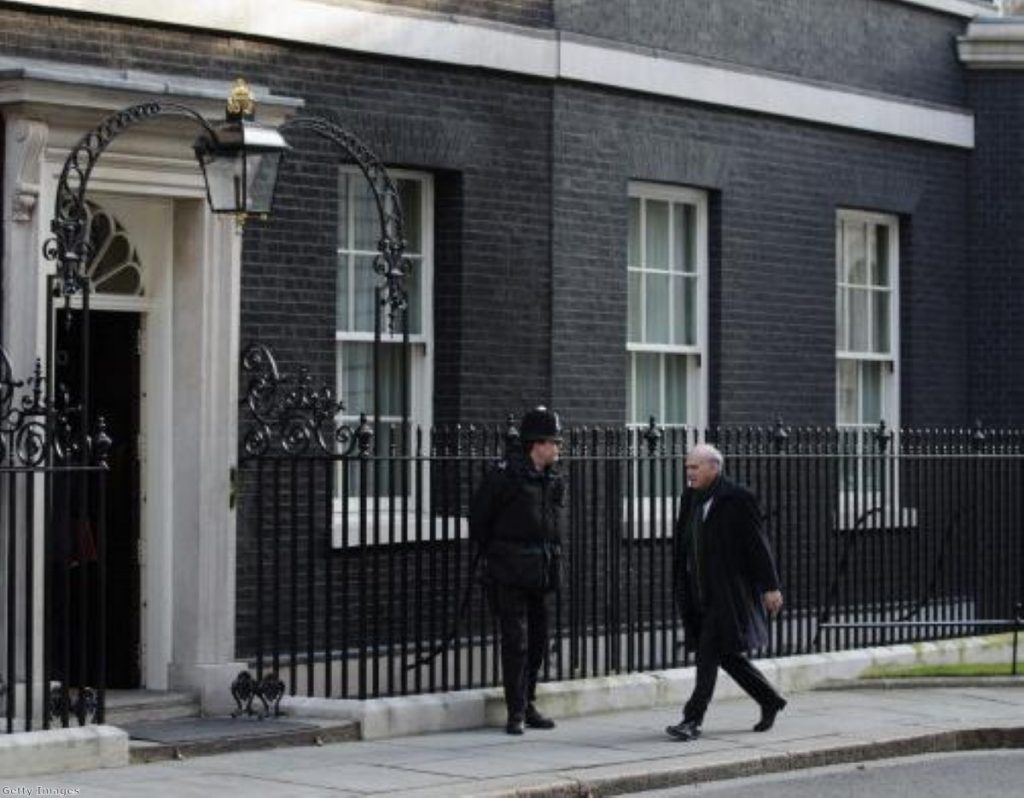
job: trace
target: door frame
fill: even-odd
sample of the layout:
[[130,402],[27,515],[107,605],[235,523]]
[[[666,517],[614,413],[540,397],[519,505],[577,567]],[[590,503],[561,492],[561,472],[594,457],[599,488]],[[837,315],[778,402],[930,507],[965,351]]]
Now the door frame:
[[[90,311],[139,313],[140,344],[139,385],[139,597],[140,687],[159,690],[168,689],[168,666],[171,661],[173,602],[172,557],[173,518],[170,499],[173,490],[172,427],[172,315],[175,238],[174,216],[179,199],[149,185],[137,192],[120,180],[104,180],[102,172],[90,182],[89,196],[121,221],[145,262],[145,297],[90,294]],[[150,222],[161,226],[163,233],[151,237],[150,230],[140,230],[139,218],[151,214]],[[81,297],[71,298],[71,308],[81,307]],[[57,163],[49,160],[48,165],[57,170]]]

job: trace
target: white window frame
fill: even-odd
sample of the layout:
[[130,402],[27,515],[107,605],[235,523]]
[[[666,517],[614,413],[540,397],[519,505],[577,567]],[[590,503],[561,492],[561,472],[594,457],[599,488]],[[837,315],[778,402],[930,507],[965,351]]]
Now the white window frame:
[[[413,437],[417,427],[423,430],[425,439],[432,427],[434,358],[434,233],[435,207],[434,176],[428,172],[390,168],[388,172],[393,180],[417,180],[421,188],[421,231],[420,254],[414,258],[414,268],[419,270],[421,311],[420,333],[409,335],[410,350],[410,424]],[[348,507],[343,507],[341,497],[335,496],[333,504],[332,547],[336,549],[359,544],[359,497],[349,497]],[[338,353],[344,343],[374,343],[374,332],[339,331],[335,330],[338,397],[346,403],[346,413],[341,416],[341,421],[354,427],[359,423],[358,413],[367,412],[368,419],[373,408],[358,408],[348,405],[342,381],[343,370]],[[369,502],[368,513],[372,515],[376,507],[382,519],[387,519],[391,500],[386,496],[374,497],[368,493]],[[359,250],[338,245],[336,257],[376,256],[377,250]],[[349,320],[354,319],[355,292],[353,279],[354,269],[349,266],[346,271],[349,281]],[[356,165],[344,165],[339,168],[338,177],[345,175],[361,180],[366,179]],[[400,344],[403,338],[401,333],[384,332],[380,337],[383,344]],[[375,543],[390,544],[388,524],[380,525]],[[415,509],[407,506],[405,510],[410,536],[416,529]],[[354,244],[353,220],[350,212],[346,239]],[[395,511],[396,529],[401,530],[401,503]],[[452,519],[463,538],[467,533],[459,519]],[[344,540],[343,514],[348,516],[348,541]],[[382,423],[400,423],[400,419],[385,416]],[[420,520],[424,531],[429,532],[429,518]],[[422,347],[422,356],[416,356],[415,347]],[[351,194],[346,207],[352,208]]]
[[[841,208],[836,211],[835,232],[835,291],[836,315],[839,311],[839,291],[848,288],[876,290],[870,284],[860,285],[844,282],[845,268],[844,224],[861,224],[867,226],[866,251],[871,252],[874,240],[874,227],[883,226],[888,229],[889,301],[889,353],[865,352],[847,349],[838,339],[838,322],[836,328],[835,418],[837,430],[860,430],[863,435],[871,435],[878,425],[841,423],[842,400],[839,381],[839,367],[842,362],[889,364],[882,371],[882,418],[892,436],[888,444],[888,452],[896,451],[899,445],[900,415],[900,281],[901,274],[900,249],[901,222],[896,215],[852,209]],[[851,529],[861,513],[878,508],[883,513],[881,518],[874,514],[863,530],[877,529],[887,524],[904,527],[916,524],[916,509],[901,507],[898,470],[890,483],[891,491],[886,497],[886,507],[881,507],[881,490],[860,491],[840,490],[836,528],[843,530]],[[858,418],[861,414],[863,399],[863,378],[858,374]],[[869,302],[867,323],[869,330],[873,329],[874,303]],[[848,509],[854,513],[852,518],[847,517]],[[871,268],[865,263],[869,275]]]
[[[629,341],[628,325],[626,336],[626,353],[644,353],[685,355],[690,356],[687,376],[688,392],[687,402],[688,418],[684,424],[667,425],[664,418],[657,419],[659,425],[705,429],[707,423],[708,387],[708,278],[709,263],[708,242],[708,197],[705,191],[682,186],[632,181],[628,185],[628,199],[653,200],[693,205],[696,209],[696,260],[697,292],[695,329],[697,342],[691,345],[681,344],[652,344]],[[635,270],[645,273],[655,270],[646,269],[646,204],[641,202],[640,258],[643,265],[640,269],[633,268],[628,261],[628,246],[626,267],[627,275]],[[635,406],[636,382],[635,361],[630,357],[626,390],[632,393],[633,402],[627,402],[627,407]],[[669,262],[672,262],[675,244],[672,224],[669,229]],[[641,299],[640,330],[646,330],[646,302]],[[634,421],[627,417],[626,422],[629,427],[646,427],[648,419]],[[662,394],[659,405],[665,408],[664,381],[662,379]],[[670,291],[670,308],[674,298]],[[667,270],[665,274],[679,274]],[[644,291],[645,280],[640,283]]]
[[[652,344],[630,341],[627,322],[626,349],[628,354],[639,352],[688,356],[687,383],[687,418],[685,423],[668,424],[664,417],[657,419],[659,426],[687,429],[696,428],[702,440],[707,423],[709,392],[708,324],[709,314],[708,286],[709,280],[709,228],[708,195],[706,191],[683,186],[634,181],[628,185],[628,198],[641,200],[641,229],[639,233],[641,268],[635,269],[629,262],[628,241],[626,271],[644,273],[657,270],[646,269],[646,205],[642,200],[653,200],[692,205],[695,209],[696,309],[694,324],[696,339],[695,344]],[[623,530],[629,530],[632,521],[631,538],[638,540],[672,536],[677,502],[675,497],[666,503],[671,516],[666,524],[661,514],[662,502],[660,497],[639,497],[639,473],[635,473],[634,509],[638,505],[640,518],[629,518],[630,502],[623,501]],[[637,387],[635,361],[628,357],[627,391],[632,391],[632,402],[627,400],[627,408],[634,406]],[[648,419],[633,420],[626,417],[627,428],[644,430],[649,423]],[[674,257],[675,245],[674,227],[669,223],[669,264]],[[642,295],[640,303],[641,312],[640,329],[646,331],[646,302]],[[663,409],[666,403],[665,382],[662,378],[659,404]],[[670,292],[670,309],[675,296]],[[642,292],[647,281],[641,280]],[[666,274],[680,274],[667,269]]]

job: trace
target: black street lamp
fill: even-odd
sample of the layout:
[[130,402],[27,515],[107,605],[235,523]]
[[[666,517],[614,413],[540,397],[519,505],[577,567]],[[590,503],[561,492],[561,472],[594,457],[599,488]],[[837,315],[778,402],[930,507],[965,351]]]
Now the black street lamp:
[[63,294],[89,293],[85,269],[91,255],[89,251],[89,219],[85,198],[88,181],[96,162],[118,136],[136,123],[160,116],[186,117],[197,123],[202,130],[193,147],[204,177],[211,212],[234,214],[241,224],[251,213],[265,217],[270,213],[281,159],[290,147],[278,131],[255,122],[255,100],[245,80],[237,79],[227,100],[225,121],[212,124],[198,112],[184,105],[154,101],[128,107],[111,115],[79,140],[66,159],[58,184],[54,216],[51,226],[53,237],[45,244],[44,253],[47,259],[56,261]]
[[276,129],[255,122],[255,101],[247,85],[241,80],[237,80],[228,99],[225,121],[205,130],[195,142],[194,150],[204,175],[210,209],[215,213],[234,213],[241,224],[250,213],[266,218],[270,213],[282,155],[291,148]]

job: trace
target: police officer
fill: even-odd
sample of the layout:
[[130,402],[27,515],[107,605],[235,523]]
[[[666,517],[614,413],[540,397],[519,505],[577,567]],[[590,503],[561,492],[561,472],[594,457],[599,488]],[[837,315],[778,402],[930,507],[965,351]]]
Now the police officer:
[[556,723],[540,713],[534,705],[536,685],[547,641],[547,614],[545,596],[559,587],[561,550],[559,533],[565,502],[564,481],[555,469],[563,436],[558,414],[542,406],[526,412],[520,423],[521,455],[500,462],[487,476],[471,502],[470,536],[481,547],[490,600],[500,624],[504,692],[507,711],[506,733],[521,736],[525,727],[550,730]]

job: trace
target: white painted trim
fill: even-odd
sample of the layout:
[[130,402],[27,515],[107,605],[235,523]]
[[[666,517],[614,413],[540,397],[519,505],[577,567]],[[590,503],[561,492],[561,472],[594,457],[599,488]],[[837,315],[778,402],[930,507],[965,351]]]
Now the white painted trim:
[[745,72],[683,60],[675,57],[650,55],[626,50],[613,50],[600,44],[581,41],[562,41],[560,77],[590,83],[778,116],[969,149],[974,147],[974,118],[970,112],[925,106],[752,72]]
[[962,63],[969,69],[1024,69],[1024,20],[1018,17],[978,19],[969,25],[966,34],[957,39],[958,54]]
[[995,3],[984,0],[894,0],[897,2],[920,7],[939,12],[969,18],[973,18],[982,14],[995,14],[999,12]]
[[[288,14],[282,15],[275,0],[222,0],[216,4],[195,0],[164,4],[124,0],[60,0],[26,5],[185,26],[378,55],[497,70],[553,80],[568,79],[840,127],[970,149],[974,143],[974,122],[972,113],[862,93],[773,74],[697,63],[669,54],[621,49],[606,41],[559,33],[438,15],[410,14],[305,0],[290,0]],[[915,5],[971,18],[993,8],[966,0],[901,0]]]
[[277,0],[178,0],[173,3],[155,3],[142,0],[56,0],[52,2],[24,2],[19,4],[226,32],[331,48],[524,73],[536,76],[553,77],[557,66],[554,32],[501,25],[469,22],[442,15],[408,15],[368,6],[347,6],[309,0],[288,0],[286,13]]

